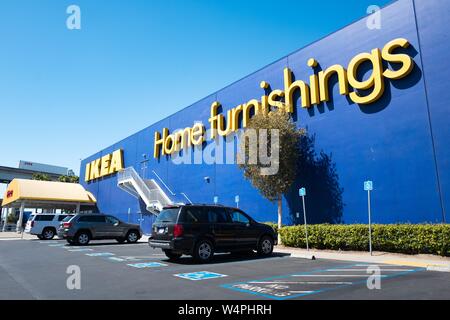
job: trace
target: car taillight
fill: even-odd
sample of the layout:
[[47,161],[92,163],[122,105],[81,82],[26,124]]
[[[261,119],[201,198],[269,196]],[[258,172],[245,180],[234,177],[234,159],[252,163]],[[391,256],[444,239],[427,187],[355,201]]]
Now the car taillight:
[[178,224],[174,225],[173,233],[174,237],[179,237],[183,235],[184,229],[183,231],[183,226]]
[[67,222],[64,222],[63,225],[64,228],[70,228],[71,227],[71,223]]

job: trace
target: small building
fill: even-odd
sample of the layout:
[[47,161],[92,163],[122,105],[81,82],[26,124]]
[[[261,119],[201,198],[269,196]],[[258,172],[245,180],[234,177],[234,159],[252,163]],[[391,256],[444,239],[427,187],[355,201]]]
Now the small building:
[[8,214],[17,210],[19,211],[19,218],[18,223],[19,229],[23,224],[23,216],[25,209],[41,209],[42,212],[54,212],[57,210],[61,210],[75,212],[93,212],[97,211],[96,206],[96,198],[80,184],[49,181],[44,181],[21,179],[14,179],[8,186],[5,192],[2,204],[2,220],[5,220]]

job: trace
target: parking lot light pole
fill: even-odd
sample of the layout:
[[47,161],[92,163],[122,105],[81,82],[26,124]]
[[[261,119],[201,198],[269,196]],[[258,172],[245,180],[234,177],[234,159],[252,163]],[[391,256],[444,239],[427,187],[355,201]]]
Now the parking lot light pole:
[[239,208],[239,199],[240,201],[239,195],[236,195],[235,198],[236,208]]

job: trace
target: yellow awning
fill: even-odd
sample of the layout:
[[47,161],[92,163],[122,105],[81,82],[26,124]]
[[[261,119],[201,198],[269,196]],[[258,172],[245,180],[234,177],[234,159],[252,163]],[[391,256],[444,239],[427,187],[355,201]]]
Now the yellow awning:
[[4,196],[2,206],[6,206],[18,201],[46,201],[65,202],[76,203],[95,204],[96,200],[94,196],[81,185],[74,183],[68,183],[48,181],[44,181],[20,179],[14,179],[8,186]]

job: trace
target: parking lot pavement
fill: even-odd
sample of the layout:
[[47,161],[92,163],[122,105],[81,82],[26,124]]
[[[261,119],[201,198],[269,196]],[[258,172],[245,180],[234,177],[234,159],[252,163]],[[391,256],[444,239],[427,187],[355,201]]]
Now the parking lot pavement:
[[[162,251],[151,249],[146,243],[128,244],[106,241],[92,242],[89,246],[81,247],[67,245],[65,241],[16,240],[0,242],[0,299],[173,299],[178,300],[191,299],[236,300],[259,299],[274,300],[297,299],[450,299],[450,274],[428,271],[423,268],[403,266],[380,265],[368,274],[368,264],[357,262],[324,260],[320,259],[315,261],[292,257],[281,253],[268,258],[261,258],[255,255],[248,257],[227,254],[217,255],[212,263],[199,265],[187,256],[176,262],[168,261]],[[67,282],[73,280],[73,274],[67,272],[69,266],[79,267],[81,289],[68,290]],[[371,287],[376,287],[378,279],[381,289],[368,290],[368,279]],[[380,272],[379,278],[373,278],[374,273]]]

